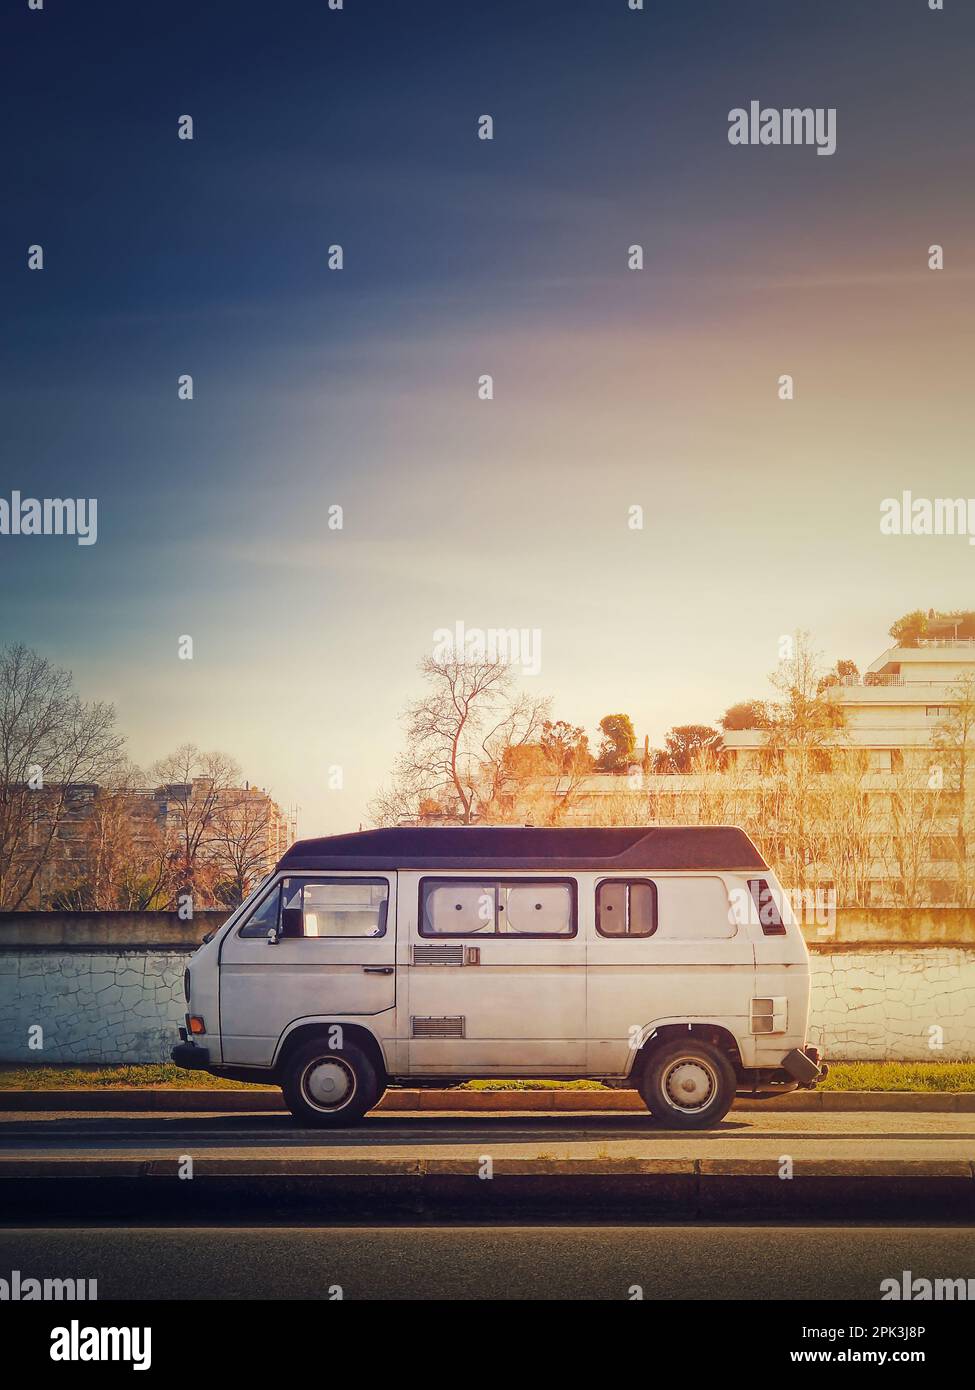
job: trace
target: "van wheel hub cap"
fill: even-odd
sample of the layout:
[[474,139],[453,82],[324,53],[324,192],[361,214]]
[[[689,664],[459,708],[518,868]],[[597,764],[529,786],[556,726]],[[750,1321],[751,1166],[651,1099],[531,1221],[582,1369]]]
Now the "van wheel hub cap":
[[671,1065],[664,1078],[664,1088],[668,1099],[674,1108],[684,1111],[695,1111],[704,1108],[711,1100],[716,1089],[717,1081],[712,1069],[700,1059],[682,1059]]
[[348,1101],[355,1087],[355,1077],[345,1061],[329,1059],[313,1063],[305,1072],[302,1087],[309,1102],[317,1109],[332,1110],[339,1108]]

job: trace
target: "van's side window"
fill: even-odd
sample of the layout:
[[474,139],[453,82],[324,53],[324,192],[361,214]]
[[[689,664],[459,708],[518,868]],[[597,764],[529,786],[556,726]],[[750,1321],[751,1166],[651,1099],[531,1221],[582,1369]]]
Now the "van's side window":
[[268,932],[273,928],[277,928],[278,922],[280,891],[280,885],[275,885],[273,891],[259,904],[239,931],[238,935],[243,938],[266,937]]
[[764,935],[787,935],[786,929],[771,889],[766,879],[748,879],[748,886]]
[[480,936],[531,937],[572,936],[576,934],[575,882],[560,880],[465,880],[423,879],[421,887],[420,935],[425,936]]
[[620,880],[603,880],[596,888],[596,927],[599,934],[606,937],[649,937],[657,930],[657,897],[655,884],[649,880]]
[[369,878],[302,879],[289,877],[282,882],[281,936],[286,937],[325,938],[380,937],[386,933],[389,888],[386,880]]

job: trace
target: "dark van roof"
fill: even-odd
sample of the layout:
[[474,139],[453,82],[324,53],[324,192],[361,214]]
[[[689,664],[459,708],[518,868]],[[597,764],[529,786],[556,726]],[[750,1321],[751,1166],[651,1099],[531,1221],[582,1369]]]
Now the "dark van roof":
[[510,870],[514,869],[756,870],[768,867],[749,837],[740,828],[719,826],[666,827],[558,828],[512,827],[447,827],[379,829],[295,842],[280,860],[278,868],[291,870],[426,869]]

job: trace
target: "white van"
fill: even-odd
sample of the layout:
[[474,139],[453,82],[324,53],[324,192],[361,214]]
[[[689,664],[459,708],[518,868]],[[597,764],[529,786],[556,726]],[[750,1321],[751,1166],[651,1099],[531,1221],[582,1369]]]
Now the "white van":
[[805,1046],[810,982],[807,949],[778,881],[744,831],[726,827],[555,828],[390,828],[297,842],[252,895],[194,955],[185,974],[186,1024],[171,1057],[182,1066],[253,1082],[278,1083],[295,1117],[315,1126],[352,1124],[375,1106],[388,1084],[441,1085],[478,1077],[589,1078],[638,1090],[652,1114],[670,1127],[712,1126],[726,1114],[737,1092],[765,1096],[815,1083],[825,1073],[815,1049]]

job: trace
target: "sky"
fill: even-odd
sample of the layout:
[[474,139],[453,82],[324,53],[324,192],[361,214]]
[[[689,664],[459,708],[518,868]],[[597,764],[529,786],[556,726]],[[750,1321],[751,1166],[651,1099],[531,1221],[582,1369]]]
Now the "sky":
[[[658,746],[674,723],[714,722],[732,701],[766,694],[781,635],[805,628],[826,660],[874,661],[895,618],[909,609],[975,607],[975,552],[961,536],[882,536],[879,504],[889,496],[972,497],[974,267],[971,78],[975,8],[958,0],[933,13],[925,0],[698,0],[630,10],[626,0],[346,0],[338,12],[322,1],[51,1],[5,6],[0,257],[0,496],[98,498],[98,539],[0,535],[0,643],[22,640],[73,673],[82,696],[114,701],[132,759],[145,766],[184,741],[228,752],[314,835],[357,828],[402,745],[401,710],[422,692],[417,667],[441,627],[538,629],[542,669],[524,687],[552,697],[554,715],[588,727],[621,710]],[[761,106],[836,108],[836,149],[729,144],[730,110]],[[43,245],[43,271],[26,268],[30,245]],[[944,245],[944,270],[928,269],[930,245]],[[178,377],[193,375],[193,400],[178,399]],[[627,268],[631,245],[644,247],[644,269]],[[477,398],[483,373],[494,377],[494,399]],[[477,138],[481,115],[493,116],[494,139]],[[794,377],[794,400],[779,399],[781,375]],[[328,269],[332,244],[343,246],[343,269]],[[193,660],[179,660],[181,636],[193,636]]]

